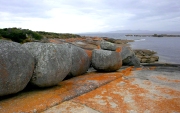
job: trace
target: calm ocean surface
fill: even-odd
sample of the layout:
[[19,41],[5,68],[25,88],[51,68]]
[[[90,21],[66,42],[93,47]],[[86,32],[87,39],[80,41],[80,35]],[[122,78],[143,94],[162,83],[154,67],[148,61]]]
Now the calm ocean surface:
[[147,49],[151,50],[156,51],[158,56],[160,57],[159,62],[168,63],[173,63],[180,64],[180,37],[159,37],[161,38],[155,37],[125,37],[125,34],[115,33],[101,33],[97,34],[82,34],[80,35],[87,36],[97,36],[113,38],[118,39],[131,39],[135,41],[130,43],[132,48],[135,49]]

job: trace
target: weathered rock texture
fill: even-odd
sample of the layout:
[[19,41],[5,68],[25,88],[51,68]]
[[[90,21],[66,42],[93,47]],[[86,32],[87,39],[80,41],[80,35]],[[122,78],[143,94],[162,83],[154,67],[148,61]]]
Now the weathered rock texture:
[[65,78],[70,71],[72,64],[70,48],[70,45],[68,44],[59,44],[45,43],[41,43],[34,42],[30,43],[26,43],[22,45],[27,48],[34,57],[36,61],[35,69],[34,72],[33,76],[31,80],[31,83],[37,86],[41,87],[45,87],[52,86],[57,84]]
[[92,56],[92,64],[93,68],[94,68],[99,71],[115,71],[119,69],[122,65],[122,61],[121,57],[119,53],[114,51],[101,50],[95,49],[94,51],[93,49]]
[[14,42],[0,40],[0,96],[16,93],[24,89],[30,80],[32,76],[34,68],[34,60],[33,56],[29,53],[28,53],[26,49],[21,46],[21,44]]
[[127,44],[129,42],[133,42],[133,40],[128,40],[116,39],[105,37],[106,38],[102,38],[105,40],[112,43],[119,44]]
[[142,64],[143,63],[153,63],[158,61],[159,59],[159,57],[155,55],[156,53],[156,52],[149,50],[142,50],[138,49],[140,50],[133,50],[135,54]]
[[120,53],[122,58],[123,64],[124,65],[135,66],[139,67],[137,66],[140,66],[140,62],[138,58],[136,57],[134,53],[129,47],[124,46],[123,45],[122,50]]
[[104,41],[103,40],[100,44],[101,49],[106,50],[115,51],[116,49],[116,45],[110,42]]
[[70,77],[72,77],[80,75],[86,73],[90,65],[90,60],[88,55],[85,50],[79,47],[72,45],[71,44],[71,48],[72,62],[72,67],[70,73],[67,75]]

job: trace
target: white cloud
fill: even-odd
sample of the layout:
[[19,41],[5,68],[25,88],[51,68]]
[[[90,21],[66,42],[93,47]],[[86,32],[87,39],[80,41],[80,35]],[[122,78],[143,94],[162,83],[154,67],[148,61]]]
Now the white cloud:
[[19,1],[13,0],[13,2],[7,1],[3,1],[0,5],[0,28],[11,27],[20,27],[22,28],[40,31],[61,32],[69,32],[73,33],[82,32],[90,32],[107,31],[128,29],[137,30],[135,29],[150,30],[156,29],[167,30],[172,29],[171,26],[175,29],[180,29],[179,25],[180,21],[179,19],[180,15],[180,10],[178,4],[173,1],[165,0],[161,0],[157,2],[156,0],[149,1],[139,0],[129,0],[125,1],[119,0],[100,0],[96,1],[88,0],[75,0],[77,1],[69,0],[42,0],[37,2],[37,3],[26,0]]

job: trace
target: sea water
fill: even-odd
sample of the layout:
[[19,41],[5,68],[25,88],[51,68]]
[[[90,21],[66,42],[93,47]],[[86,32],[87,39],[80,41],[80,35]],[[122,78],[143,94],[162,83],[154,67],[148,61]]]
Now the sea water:
[[97,34],[82,34],[80,35],[89,36],[94,36],[107,37],[111,38],[120,39],[134,40],[134,42],[130,42],[131,48],[134,49],[147,49],[155,51],[160,58],[159,57],[159,62],[166,63],[171,63],[180,64],[180,37],[126,37],[125,34],[119,33],[99,33]]

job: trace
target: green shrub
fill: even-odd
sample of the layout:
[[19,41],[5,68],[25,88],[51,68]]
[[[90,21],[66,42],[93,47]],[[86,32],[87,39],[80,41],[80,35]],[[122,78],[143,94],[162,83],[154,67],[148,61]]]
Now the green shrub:
[[40,34],[37,33],[27,29],[15,28],[3,28],[5,29],[0,29],[0,35],[4,38],[11,39],[13,41],[21,43],[27,42],[25,41],[30,39],[32,40],[35,39],[35,40],[39,40],[43,38]]

